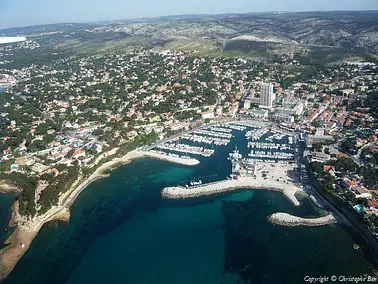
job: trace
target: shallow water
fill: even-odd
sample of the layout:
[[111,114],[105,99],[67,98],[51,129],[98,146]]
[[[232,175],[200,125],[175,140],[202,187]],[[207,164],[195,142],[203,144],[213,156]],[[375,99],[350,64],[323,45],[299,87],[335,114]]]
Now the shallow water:
[[188,283],[243,283],[242,279],[250,283],[302,283],[306,275],[317,276],[331,274],[359,275],[371,272],[371,267],[360,251],[353,250],[354,241],[341,227],[333,225],[313,228],[289,228],[271,224],[266,219],[269,214],[280,211],[302,216],[316,216],[316,210],[307,199],[301,199],[301,207],[295,207],[278,192],[255,190],[187,200],[163,200],[159,192],[166,186],[183,185],[192,180],[201,179],[205,182],[223,179],[230,173],[230,163],[224,157],[235,147],[231,143],[228,147],[216,149],[217,155],[209,159],[201,159],[201,164],[195,167],[176,166],[167,162],[143,158],[114,170],[108,178],[97,181],[84,190],[71,208],[72,216],[69,223],[53,222],[45,225],[22,260],[4,283],[128,283],[132,284],[149,283],[165,284]]

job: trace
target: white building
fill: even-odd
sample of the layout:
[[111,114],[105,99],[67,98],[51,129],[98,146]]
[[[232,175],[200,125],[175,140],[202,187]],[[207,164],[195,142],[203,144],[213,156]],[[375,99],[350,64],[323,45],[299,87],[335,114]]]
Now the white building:
[[267,119],[268,117],[268,110],[258,109],[249,109],[247,112],[248,115],[253,118],[263,119]]
[[202,112],[201,115],[202,115],[202,119],[212,119],[216,116],[214,116],[214,112],[212,111],[208,111],[206,112]]
[[282,122],[293,123],[294,121],[294,116],[290,115],[291,114],[280,113],[276,113],[273,115],[273,119],[277,121]]
[[260,87],[260,108],[266,108],[271,109],[273,106],[273,102],[275,99],[275,95],[273,92],[273,85],[268,83],[262,83]]
[[251,101],[249,100],[245,100],[243,106],[245,109],[250,109],[251,105]]

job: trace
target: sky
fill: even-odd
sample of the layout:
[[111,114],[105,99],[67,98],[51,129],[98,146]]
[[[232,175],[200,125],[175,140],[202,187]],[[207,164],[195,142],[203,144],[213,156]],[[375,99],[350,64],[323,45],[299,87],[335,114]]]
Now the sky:
[[209,14],[232,13],[260,12],[277,11],[313,11],[336,10],[378,10],[378,0],[188,0],[184,1],[172,0],[0,0],[0,29],[4,28],[44,24],[68,22],[87,22],[107,20],[114,20],[171,15],[190,14]]

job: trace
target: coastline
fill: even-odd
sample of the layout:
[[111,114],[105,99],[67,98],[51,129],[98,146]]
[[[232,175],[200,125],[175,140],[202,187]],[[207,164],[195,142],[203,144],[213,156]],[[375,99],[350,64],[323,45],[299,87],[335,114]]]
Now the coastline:
[[52,220],[59,220],[68,221],[70,217],[69,210],[66,208],[62,209],[54,207],[52,213],[44,218],[37,218],[37,220],[30,220],[29,223],[24,221],[22,217],[18,216],[14,216],[11,221],[16,222],[17,220],[18,225],[14,232],[9,236],[5,243],[7,246],[0,251],[0,281],[6,278],[8,274],[12,271],[18,262],[25,253],[29,249],[30,245],[38,233],[45,223]]
[[73,203],[79,194],[89,185],[93,182],[99,179],[104,178],[109,176],[109,174],[103,174],[107,171],[116,167],[130,163],[134,159],[145,157],[163,160],[174,163],[179,164],[190,166],[194,166],[200,163],[197,159],[186,159],[174,157],[169,156],[156,153],[146,152],[148,151],[133,150],[122,157],[114,159],[102,165],[84,181],[72,191],[70,191],[66,200],[64,201],[63,206],[70,207]]
[[301,189],[293,184],[275,181],[270,181],[267,185],[267,181],[262,178],[256,177],[257,178],[249,177],[242,177],[236,180],[227,180],[221,181],[199,186],[191,187],[183,187],[179,186],[173,187],[168,187],[164,188],[162,192],[162,196],[167,198],[176,199],[194,198],[195,197],[205,196],[229,192],[241,189],[261,189],[281,192],[295,207],[301,205],[295,195],[296,193],[301,191]]
[[[78,185],[80,179],[75,182],[70,190],[59,199],[58,206],[51,207],[45,214],[31,218],[26,218],[19,215],[17,200],[12,207],[12,217],[9,224],[10,227],[18,226],[5,242],[8,245],[0,251],[0,281],[6,278],[9,273],[13,270],[17,263],[26,252],[33,240],[45,223],[55,220],[59,220],[68,221],[70,217],[69,207],[71,206],[82,191],[93,182],[99,179],[104,178],[109,176],[109,174],[103,174],[107,171],[116,167],[130,163],[134,159],[146,157],[163,160],[170,162],[190,166],[199,165],[199,161],[195,159],[184,159],[140,150],[136,149],[119,158],[115,158],[110,161],[103,164],[94,171],[91,175]],[[20,190],[18,188],[2,184],[4,190],[7,189],[7,192]]]
[[326,216],[314,218],[304,218],[281,212],[277,212],[279,213],[274,213],[267,218],[271,223],[286,226],[292,227],[297,226],[321,226],[331,224],[336,222],[336,221],[335,217],[331,214],[326,215]]
[[6,183],[0,183],[0,193],[7,194],[7,193],[16,192],[16,193],[22,191],[17,187],[13,186]]

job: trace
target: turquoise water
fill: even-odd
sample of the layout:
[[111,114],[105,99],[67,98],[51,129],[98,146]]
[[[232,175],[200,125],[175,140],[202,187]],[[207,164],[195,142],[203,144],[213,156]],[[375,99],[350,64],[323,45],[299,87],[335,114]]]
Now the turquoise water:
[[132,284],[155,283],[159,284],[194,283],[218,284],[223,283],[302,283],[305,275],[315,276],[336,274],[360,276],[364,273],[371,274],[371,266],[361,252],[353,249],[354,240],[341,227],[333,225],[315,228],[289,228],[271,224],[265,219],[270,213],[281,211],[301,216],[316,216],[316,210],[307,199],[301,199],[301,207],[295,207],[279,193],[256,190],[188,200],[165,200],[160,197],[160,190],[166,186],[181,184],[200,178],[207,182],[225,178],[230,173],[230,164],[224,157],[235,146],[231,144],[225,148],[216,149],[217,155],[209,159],[201,159],[201,164],[195,167],[185,167],[150,159],[139,159],[112,172],[109,178],[95,182],[84,191],[71,208],[72,214],[70,222],[53,222],[45,225],[25,255],[4,283],[128,283]]

